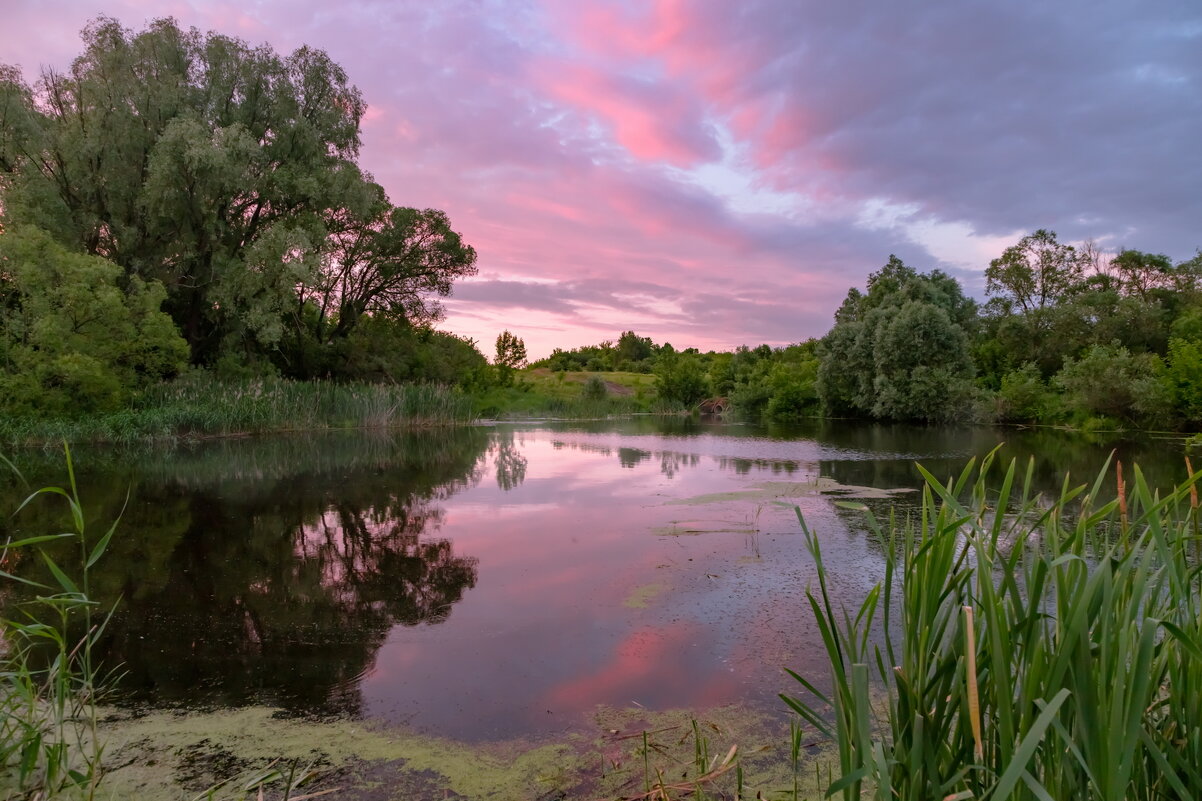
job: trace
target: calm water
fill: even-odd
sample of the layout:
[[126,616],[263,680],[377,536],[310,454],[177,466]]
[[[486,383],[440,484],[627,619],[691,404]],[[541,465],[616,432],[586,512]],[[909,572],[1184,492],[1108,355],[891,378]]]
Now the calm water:
[[[551,734],[577,726],[596,705],[699,708],[734,702],[780,707],[776,693],[795,689],[782,668],[824,677],[825,657],[804,602],[804,587],[814,578],[793,506],[822,537],[833,589],[850,606],[880,579],[881,558],[855,513],[834,505],[839,498],[861,498],[878,510],[913,508],[919,483],[916,459],[940,476],[1004,442],[1003,456],[1035,457],[1037,480],[1049,491],[1058,490],[1064,471],[1090,478],[1112,447],[1161,486],[1184,478],[1181,440],[1146,439],[1098,443],[1054,432],[822,424],[790,431],[684,420],[643,419],[615,422],[500,426],[398,435],[336,434],[227,440],[168,451],[76,453],[87,516],[101,532],[131,494],[119,533],[93,577],[93,592],[108,603],[121,598],[105,660],[124,669],[123,690],[130,701],[198,707],[266,702],[299,713],[350,713],[406,724],[425,732],[473,740]],[[4,525],[27,534],[63,526],[59,506],[43,501]],[[63,482],[60,457],[22,453],[23,468],[34,483]],[[26,560],[14,569],[39,579],[39,564]],[[21,492],[10,484],[1,499],[10,510]]]

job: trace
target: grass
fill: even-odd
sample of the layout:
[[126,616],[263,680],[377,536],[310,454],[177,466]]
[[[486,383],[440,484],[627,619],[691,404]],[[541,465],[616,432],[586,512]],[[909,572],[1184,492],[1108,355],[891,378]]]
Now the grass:
[[59,419],[0,417],[0,440],[12,445],[86,441],[123,443],[286,431],[353,428],[395,428],[465,424],[473,419],[470,397],[456,390],[431,384],[342,384],[322,381],[302,382],[279,379],[221,381],[201,372],[146,390],[129,409],[90,417]]
[[838,745],[838,773],[829,784],[829,793],[847,799],[1194,799],[1202,797],[1202,583],[1199,576],[1198,499],[1192,482],[1161,496],[1150,489],[1141,472],[1104,469],[1091,486],[1072,488],[1066,480],[1058,497],[1046,500],[1032,493],[1033,466],[1022,474],[1012,461],[998,483],[991,475],[992,455],[945,484],[926,472],[921,515],[914,521],[869,522],[887,553],[885,578],[855,611],[836,610],[830,602],[818,536],[801,524],[819,573],[819,585],[808,597],[831,664],[831,691],[824,694],[812,680],[794,674],[805,690],[804,698],[784,698],[807,722]]
[[675,408],[666,408],[656,396],[654,375],[626,372],[554,372],[544,367],[517,372],[514,383],[507,387],[495,387],[476,395],[474,410],[483,418],[600,418],[641,413],[659,413],[680,411]]

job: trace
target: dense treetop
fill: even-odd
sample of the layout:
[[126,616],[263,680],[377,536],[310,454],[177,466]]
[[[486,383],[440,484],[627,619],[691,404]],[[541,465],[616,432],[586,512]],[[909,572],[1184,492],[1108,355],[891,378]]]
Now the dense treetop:
[[323,52],[305,46],[286,56],[219,34],[180,29],[172,19],[157,20],[137,34],[102,16],[83,30],[84,51],[65,73],[47,70],[30,86],[13,67],[0,68],[0,179],[5,227],[42,229],[62,247],[108,260],[120,268],[120,286],[163,286],[165,309],[188,344],[191,362],[199,365],[272,363],[299,376],[330,374],[341,360],[332,356],[367,317],[389,321],[398,329],[423,326],[439,318],[440,308],[431,298],[448,294],[454,279],[475,273],[475,251],[464,243],[441,211],[393,207],[381,187],[357,166],[364,101],[343,70]]

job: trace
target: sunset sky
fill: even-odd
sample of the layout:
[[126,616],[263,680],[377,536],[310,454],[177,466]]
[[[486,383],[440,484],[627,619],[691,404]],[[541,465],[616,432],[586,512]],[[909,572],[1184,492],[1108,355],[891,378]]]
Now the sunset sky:
[[0,0],[0,62],[19,64],[31,81],[42,66],[65,68],[80,50],[79,29],[102,12],[137,30],[159,15],[287,52],[305,43],[325,50],[345,68],[368,102],[361,161],[399,205],[442,208],[479,253],[480,276],[457,286],[441,328],[474,337],[487,355],[502,328],[525,338],[531,357],[615,337],[625,328],[679,346],[726,349],[742,344],[782,344],[824,334],[842,297],[894,253],[918,269],[945,268],[981,297],[983,269],[1004,247],[1035,228],[1052,228],[1062,237],[1189,258],[1202,244],[1202,4],[1197,0],[883,3],[788,0],[439,0],[352,3],[272,0],[165,2]]

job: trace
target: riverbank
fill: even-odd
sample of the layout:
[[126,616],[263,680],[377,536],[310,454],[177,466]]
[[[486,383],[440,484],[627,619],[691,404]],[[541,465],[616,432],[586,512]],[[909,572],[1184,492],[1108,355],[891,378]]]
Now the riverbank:
[[430,384],[378,384],[313,381],[304,382],[273,378],[233,381],[220,380],[205,374],[196,374],[171,383],[153,387],[140,394],[128,408],[107,414],[62,418],[0,417],[0,443],[10,446],[88,442],[127,444],[153,440],[170,441],[253,434],[340,429],[412,428],[468,424],[475,418],[471,397],[456,389]]
[[412,798],[515,799],[640,798],[662,786],[673,798],[699,788],[703,797],[818,797],[815,774],[829,764],[829,755],[812,745],[801,749],[797,759],[792,759],[789,729],[778,720],[740,705],[705,710],[653,712],[638,708],[599,708],[587,718],[572,723],[557,737],[538,740],[516,739],[475,743],[426,736],[401,728],[347,718],[327,719],[296,718],[262,706],[207,712],[158,711],[145,714],[109,709],[103,723],[108,769],[100,794],[146,801],[185,801],[220,785],[212,799],[254,798],[253,782],[279,770],[280,777],[264,783],[267,797],[279,797],[288,780],[309,777],[292,795],[326,794],[341,801],[381,801]]

